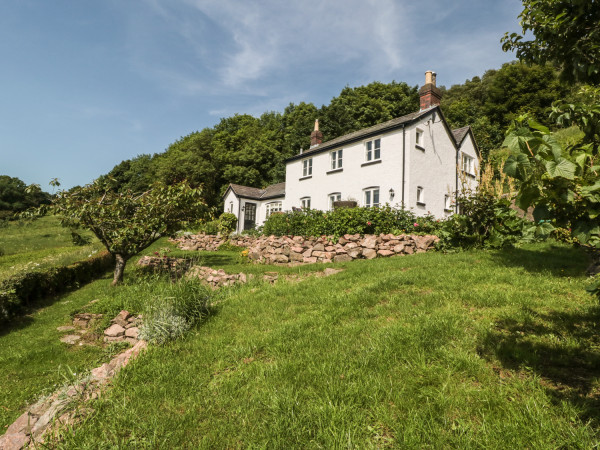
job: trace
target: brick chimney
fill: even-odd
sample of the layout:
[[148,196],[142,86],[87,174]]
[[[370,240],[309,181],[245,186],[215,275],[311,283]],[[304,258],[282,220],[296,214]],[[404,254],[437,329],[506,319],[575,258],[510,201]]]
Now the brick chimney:
[[420,99],[420,110],[424,110],[433,106],[439,105],[442,95],[440,89],[436,87],[436,73],[432,71],[425,71],[425,84],[421,87],[419,91]]
[[322,132],[319,131],[319,122],[317,118],[315,121],[314,130],[311,134],[311,143],[310,147],[312,148],[322,143],[323,136]]

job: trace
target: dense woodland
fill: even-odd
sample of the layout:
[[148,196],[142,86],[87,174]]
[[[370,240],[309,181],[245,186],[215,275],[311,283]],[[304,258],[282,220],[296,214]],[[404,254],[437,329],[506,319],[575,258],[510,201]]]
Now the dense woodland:
[[[284,160],[310,145],[310,136],[315,119],[319,119],[324,141],[419,110],[418,87],[395,81],[390,83],[375,82],[355,88],[345,87],[329,104],[318,107],[311,103],[289,104],[282,113],[271,111],[263,113],[259,118],[240,113],[223,119],[213,127],[193,132],[170,145],[165,152],[152,155],[143,155],[121,162],[103,177],[112,179],[116,190],[128,189],[140,192],[157,180],[171,183],[186,179],[194,185],[202,185],[207,203],[211,206],[217,206],[228,183],[261,187],[284,180]],[[550,66],[528,66],[518,63],[512,63],[447,89],[443,87],[442,109],[452,128],[471,125],[484,158],[501,146],[507,127],[512,119],[525,112],[532,114],[538,121],[548,126],[554,126],[548,116],[552,102],[561,99],[568,99],[573,95],[574,85],[561,82],[556,71]]]

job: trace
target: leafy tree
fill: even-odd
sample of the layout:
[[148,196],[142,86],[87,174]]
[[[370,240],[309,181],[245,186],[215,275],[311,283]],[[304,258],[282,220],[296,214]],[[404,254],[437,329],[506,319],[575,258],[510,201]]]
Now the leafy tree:
[[332,99],[329,105],[322,108],[319,114],[322,116],[321,127],[325,140],[329,140],[379,123],[417,111],[419,107],[418,87],[409,87],[405,82],[393,82],[388,84],[376,82],[354,88],[346,87],[342,90],[339,96]]
[[283,153],[284,157],[290,157],[299,153],[300,148],[307,149],[310,147],[310,135],[314,128],[315,119],[319,119],[319,111],[315,105],[311,103],[302,102],[297,105],[290,103],[285,109],[283,114],[284,130],[284,144]]
[[123,191],[130,190],[134,192],[142,192],[146,190],[152,185],[155,180],[155,169],[151,155],[143,154],[131,159],[123,161],[112,169],[107,175],[100,177],[102,182],[112,183],[115,188],[119,191]]
[[23,181],[16,177],[12,177],[5,175],[0,175],[0,219],[7,217],[11,217],[16,213],[20,212],[32,207],[36,207],[42,204],[46,204],[50,202],[50,195],[40,189],[38,185],[27,186]]
[[174,232],[183,222],[197,219],[206,212],[206,205],[201,198],[201,191],[190,187],[186,182],[169,185],[156,183],[148,190],[140,194],[131,191],[117,192],[98,180],[77,190],[58,192],[50,208],[50,212],[59,215],[62,224],[71,227],[81,227],[91,230],[107,249],[115,258],[115,268],[112,286],[122,282],[124,269],[128,259],[150,245],[160,237]]
[[[502,39],[502,47],[504,51],[515,51],[518,58],[522,61],[528,63],[544,64],[550,62],[557,64],[562,68],[562,77],[566,80],[597,84],[600,83],[600,8],[599,0],[522,0],[524,8],[519,16],[523,34],[514,33],[510,34],[506,33]],[[534,36],[534,40],[522,40],[529,30]]]

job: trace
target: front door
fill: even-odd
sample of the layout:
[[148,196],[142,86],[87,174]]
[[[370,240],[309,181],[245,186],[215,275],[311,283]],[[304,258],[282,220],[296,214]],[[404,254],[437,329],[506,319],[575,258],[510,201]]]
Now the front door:
[[244,208],[244,230],[249,230],[254,228],[256,224],[256,203],[245,203]]

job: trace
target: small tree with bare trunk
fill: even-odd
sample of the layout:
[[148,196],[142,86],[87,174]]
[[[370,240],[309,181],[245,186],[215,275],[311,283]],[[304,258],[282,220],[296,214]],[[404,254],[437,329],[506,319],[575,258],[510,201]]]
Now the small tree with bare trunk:
[[202,198],[200,189],[192,188],[185,182],[172,185],[157,183],[145,192],[136,194],[130,191],[116,192],[104,183],[96,182],[68,191],[59,191],[48,211],[58,215],[63,226],[90,229],[116,260],[112,286],[122,283],[124,270],[128,259],[149,246],[162,236],[172,234],[181,226],[182,222],[196,220],[202,217],[208,210]]

